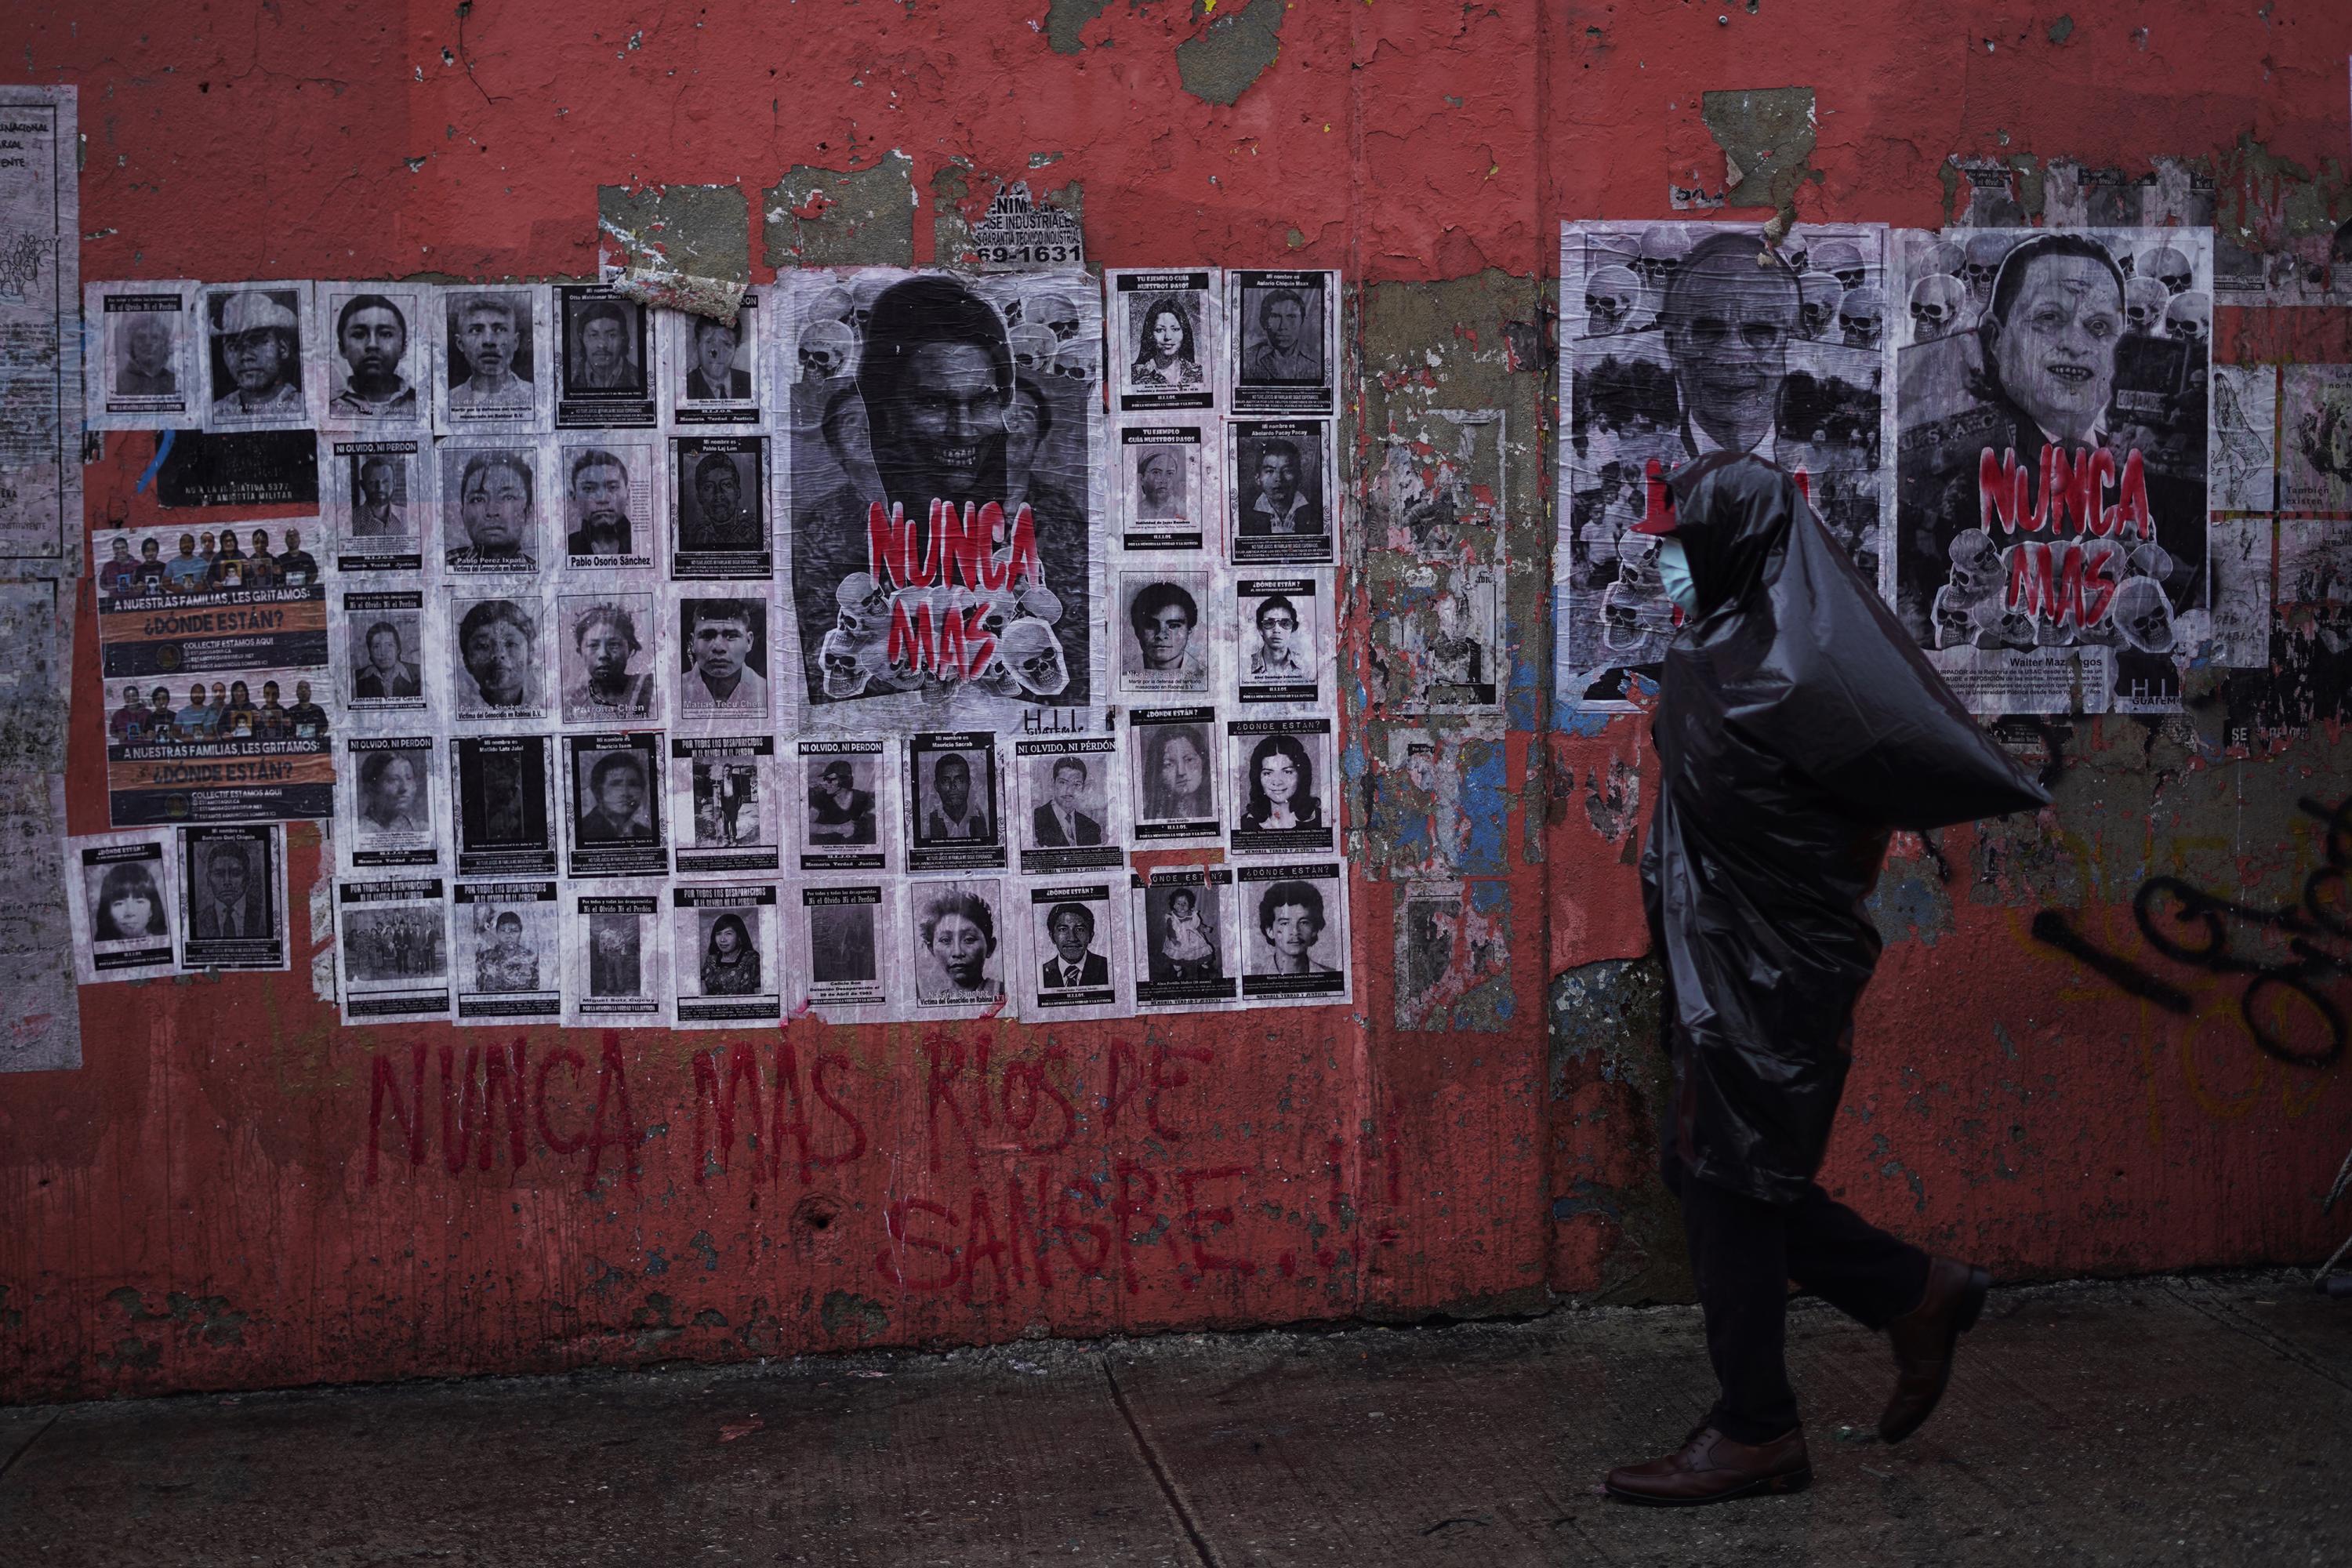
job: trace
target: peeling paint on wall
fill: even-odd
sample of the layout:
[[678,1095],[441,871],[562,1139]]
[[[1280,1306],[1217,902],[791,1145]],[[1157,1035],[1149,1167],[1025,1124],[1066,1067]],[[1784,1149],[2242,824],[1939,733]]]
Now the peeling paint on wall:
[[740,188],[731,185],[676,185],[641,189],[605,185],[598,189],[600,247],[605,276],[622,291],[644,302],[733,322],[750,280],[748,207]]
[[1822,178],[1810,161],[1816,142],[1815,89],[1807,86],[1769,89],[1707,91],[1702,96],[1702,118],[1727,159],[1727,185],[1720,204],[1728,207],[1770,207],[1794,220],[1793,196],[1804,180]]
[[764,258],[770,267],[870,265],[908,267],[914,263],[913,235],[917,202],[911,157],[893,150],[867,168],[848,170],[799,165],[788,169],[781,181],[762,193]]
[[1180,44],[1175,52],[1182,86],[1185,90],[1211,104],[1233,105],[1279,56],[1279,35],[1287,11],[1287,0],[1251,0],[1240,12],[1214,17],[1202,33]]

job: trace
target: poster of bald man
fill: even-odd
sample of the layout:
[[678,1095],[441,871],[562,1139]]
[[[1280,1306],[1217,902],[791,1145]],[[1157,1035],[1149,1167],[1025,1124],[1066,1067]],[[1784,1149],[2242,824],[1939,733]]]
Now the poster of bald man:
[[972,276],[877,268],[798,276],[792,295],[800,374],[782,391],[791,446],[790,584],[800,668],[791,684],[803,727],[843,733],[956,727],[1017,730],[1035,710],[1081,708],[1104,697],[1103,520],[1100,289],[1083,271]]
[[2185,661],[2209,632],[2208,431],[2212,247],[2210,231],[2178,227],[1906,233],[1897,237],[1898,279],[1909,286],[1952,275],[1969,289],[1972,328],[1906,344],[1900,353],[1897,405],[1900,428],[1893,584],[1895,612],[1963,701],[1979,714],[2179,711]]
[[84,285],[83,321],[91,337],[85,363],[85,425],[93,429],[151,429],[191,425],[199,410],[195,348],[198,339],[194,282],[145,281],[91,283]]
[[554,288],[554,308],[560,340],[554,424],[558,429],[653,427],[658,407],[651,379],[650,338],[646,307],[614,287],[598,284],[562,284]]
[[440,334],[435,379],[435,427],[437,433],[532,434],[549,429],[555,373],[545,362],[552,341],[550,290],[538,285],[443,285],[436,290],[436,330]]
[[1893,350],[1886,228],[1878,225],[1800,226],[1773,246],[1754,225],[1714,222],[1562,225],[1560,533],[1555,548],[1555,695],[1560,710],[1628,710],[1655,672],[1677,616],[1654,567],[1655,537],[1638,530],[1670,504],[1664,480],[1684,464],[1716,451],[1749,452],[1801,475],[1815,513],[1874,585],[1880,581],[1891,490]]
[[306,280],[209,286],[200,290],[198,320],[204,341],[199,363],[203,381],[204,428],[212,433],[315,428],[318,371],[305,376],[305,351],[315,340],[312,284]]
[[375,283],[323,283],[319,285],[320,322],[324,338],[325,425],[330,428],[412,431],[430,429],[432,335],[427,314],[430,290]]
[[1225,273],[1229,410],[1236,414],[1301,414],[1328,416],[1335,412],[1339,337],[1339,272],[1324,270],[1242,270]]

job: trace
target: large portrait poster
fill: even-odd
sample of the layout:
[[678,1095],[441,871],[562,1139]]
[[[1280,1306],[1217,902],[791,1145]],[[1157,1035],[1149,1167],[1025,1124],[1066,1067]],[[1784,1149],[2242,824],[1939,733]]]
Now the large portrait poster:
[[1655,538],[1630,531],[1650,509],[1670,505],[1663,479],[1684,463],[1717,450],[1750,451],[1800,475],[1817,513],[1873,582],[1879,581],[1887,513],[1886,458],[1892,429],[1887,229],[1874,225],[1804,226],[1769,247],[1752,224],[1569,224],[1562,226],[1560,536],[1555,552],[1555,700],[1559,711],[1630,710],[1640,680],[1653,679],[1676,617],[1654,563]]
[[[791,595],[798,646],[798,704],[803,726],[835,731],[1019,729],[1024,710],[1087,706],[1103,700],[1098,550],[1099,294],[1082,273],[994,278],[868,269],[843,281],[822,274],[799,279],[792,302],[798,342],[828,349],[797,355],[789,386]],[[1076,307],[1045,312],[1036,302],[1050,295]]]
[[1953,330],[1908,341],[1900,353],[1898,492],[1893,588],[1896,612],[1964,701],[1977,713],[2162,712],[2179,709],[2182,666],[2203,632],[2209,595],[2206,463],[2212,247],[2210,230],[2170,228],[1971,230],[1965,249],[1932,233],[1903,234],[1897,258],[1908,299],[1947,300],[1955,277],[1967,296]]

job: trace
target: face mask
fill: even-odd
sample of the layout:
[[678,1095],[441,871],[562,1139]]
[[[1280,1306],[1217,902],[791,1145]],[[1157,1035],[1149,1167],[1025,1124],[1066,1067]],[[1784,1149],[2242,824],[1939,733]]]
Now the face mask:
[[1669,536],[1662,541],[1656,555],[1656,560],[1664,590],[1674,604],[1682,610],[1686,617],[1696,618],[1698,613],[1698,599],[1689,567],[1685,547],[1678,539]]

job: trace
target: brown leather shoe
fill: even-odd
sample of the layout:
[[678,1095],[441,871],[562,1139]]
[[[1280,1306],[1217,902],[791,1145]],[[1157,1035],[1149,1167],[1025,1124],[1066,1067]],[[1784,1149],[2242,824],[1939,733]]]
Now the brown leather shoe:
[[1761,1446],[1736,1442],[1711,1426],[1701,1426],[1674,1453],[1647,1462],[1612,1469],[1603,1485],[1612,1497],[1632,1503],[1658,1506],[1689,1506],[1714,1503],[1753,1495],[1800,1491],[1810,1484],[1811,1473],[1801,1426]]
[[1926,1290],[1920,1305],[1889,1323],[1887,1331],[1897,1365],[1897,1383],[1877,1426],[1882,1442],[1901,1442],[1919,1427],[1937,1406],[1948,1383],[1958,1338],[1976,1323],[1989,1291],[1990,1277],[1984,1268],[1938,1258],[1931,1262]]

